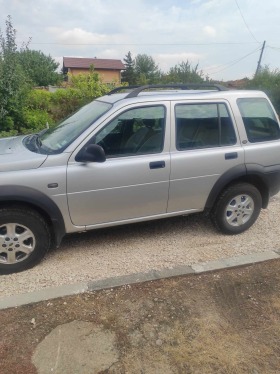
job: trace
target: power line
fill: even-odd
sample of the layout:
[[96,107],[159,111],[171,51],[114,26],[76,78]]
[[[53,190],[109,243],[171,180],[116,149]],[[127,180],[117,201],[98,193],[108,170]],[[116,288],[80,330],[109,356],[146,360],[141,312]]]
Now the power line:
[[257,40],[252,32],[249,27],[242,13],[238,3],[237,0],[235,0],[235,2],[242,18],[245,25],[251,36],[252,36],[255,41],[259,43],[259,41]]
[[268,48],[275,50],[280,50],[280,47],[270,46],[272,45],[267,45],[267,49]]
[[220,67],[225,67],[225,65],[229,65],[231,66],[235,64],[236,63],[237,63],[248,56],[258,51],[260,49],[259,48],[255,49],[248,54],[246,54],[246,55],[236,59],[223,64],[218,65],[212,68],[209,69],[214,70]]
[[71,43],[49,42],[32,42],[29,44],[36,45],[56,45],[77,46],[198,46],[219,45],[235,45],[254,44],[258,43],[259,45],[259,42],[222,42],[200,43]]
[[[225,66],[221,69],[211,73],[211,72],[208,74],[212,75],[216,74],[227,69],[243,60],[249,56],[259,51],[259,48],[258,48],[254,50],[242,57],[238,59],[232,61],[225,64],[223,64],[228,66]],[[207,70],[206,68],[205,70]]]

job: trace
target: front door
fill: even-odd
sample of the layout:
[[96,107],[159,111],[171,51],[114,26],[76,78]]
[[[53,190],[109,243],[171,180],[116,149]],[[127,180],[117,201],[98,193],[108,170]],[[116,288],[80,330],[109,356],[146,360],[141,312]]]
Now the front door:
[[120,113],[93,135],[91,139],[85,146],[91,143],[98,144],[103,147],[107,158],[104,163],[93,162],[89,163],[76,162],[75,158],[79,150],[72,155],[69,161],[67,175],[67,191],[69,208],[71,219],[74,225],[81,225],[90,226],[129,221],[143,217],[153,216],[166,213],[167,207],[170,167],[170,160],[169,145],[170,139],[166,130],[169,126],[166,120],[167,107],[163,104],[151,106],[139,106],[131,108]]

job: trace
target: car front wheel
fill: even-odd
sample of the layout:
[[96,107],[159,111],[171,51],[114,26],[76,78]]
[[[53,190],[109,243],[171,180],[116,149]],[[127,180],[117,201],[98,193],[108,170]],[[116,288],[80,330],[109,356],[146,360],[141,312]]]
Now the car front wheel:
[[35,211],[21,208],[2,208],[0,211],[0,274],[8,274],[22,271],[34,266],[36,264],[43,258],[50,246],[51,238],[49,227],[43,217]]
[[222,232],[226,234],[238,234],[243,232],[252,226],[257,219],[260,213],[262,205],[262,198],[258,189],[253,185],[246,183],[240,183],[238,184],[232,185],[224,190],[218,199],[211,213],[212,220],[216,227]]

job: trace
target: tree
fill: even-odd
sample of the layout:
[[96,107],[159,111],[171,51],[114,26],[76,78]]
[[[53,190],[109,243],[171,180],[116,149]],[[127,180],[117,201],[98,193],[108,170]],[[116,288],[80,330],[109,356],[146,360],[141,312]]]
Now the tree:
[[[50,56],[45,56],[42,52],[30,51],[27,42],[20,50],[17,46],[16,41],[16,31],[13,27],[11,17],[7,16],[5,35],[0,31],[0,137],[7,136],[16,135],[20,133],[28,133],[42,129],[50,118],[49,111],[34,107],[31,103],[31,99],[40,95],[31,95],[32,91],[32,85],[37,84],[48,84],[55,83],[58,75],[55,71],[58,65]],[[43,67],[43,71],[39,70]],[[47,79],[44,81],[39,79]]]
[[125,83],[129,83],[127,84],[132,85],[136,84],[135,67],[135,62],[132,58],[132,57],[130,50],[126,56],[125,56],[124,60],[126,69],[125,70],[122,74],[122,82]]
[[170,68],[169,72],[163,77],[163,80],[167,83],[199,83],[203,82],[203,72],[198,70],[198,64],[194,67],[192,67],[188,60],[187,62],[182,62]]
[[59,65],[50,55],[45,55],[42,51],[31,50],[27,48],[21,50],[18,54],[19,63],[20,63],[26,74],[32,82],[33,86],[41,86],[54,85],[58,83],[62,80],[62,75],[56,71]]
[[30,89],[30,85],[19,62],[16,41],[16,31],[12,25],[11,17],[8,15],[6,22],[6,33],[4,37],[0,29],[0,130],[1,128],[0,137],[2,132],[11,132],[16,134],[20,129],[22,121],[22,116],[24,103],[27,93]]
[[139,84],[154,84],[159,82],[160,81],[161,73],[158,67],[158,66],[152,57],[145,54],[138,54],[135,59],[135,64],[136,82]]

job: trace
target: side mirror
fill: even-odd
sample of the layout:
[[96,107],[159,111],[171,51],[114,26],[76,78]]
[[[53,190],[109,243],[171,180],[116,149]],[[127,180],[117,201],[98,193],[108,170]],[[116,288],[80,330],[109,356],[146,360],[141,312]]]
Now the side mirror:
[[101,163],[106,161],[106,156],[103,148],[100,146],[96,144],[90,144],[82,149],[78,154],[76,157],[76,161],[81,162],[86,162],[84,163],[91,162],[97,162]]

